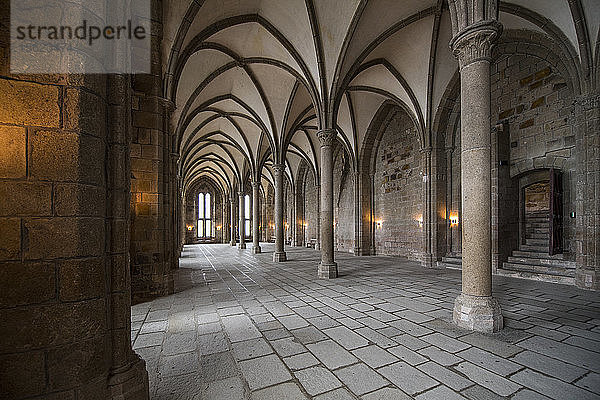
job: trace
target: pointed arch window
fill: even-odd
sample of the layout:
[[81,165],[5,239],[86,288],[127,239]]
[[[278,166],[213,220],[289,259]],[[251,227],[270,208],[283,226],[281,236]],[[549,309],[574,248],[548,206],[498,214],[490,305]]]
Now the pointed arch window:
[[211,197],[211,193],[199,193],[198,198],[198,225],[197,232],[199,238],[204,238],[208,239],[213,237],[212,228]]

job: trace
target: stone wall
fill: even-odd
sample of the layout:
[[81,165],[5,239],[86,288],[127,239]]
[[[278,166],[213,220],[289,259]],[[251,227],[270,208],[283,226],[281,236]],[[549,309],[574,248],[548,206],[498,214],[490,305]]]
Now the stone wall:
[[275,237],[274,212],[274,190],[273,186],[269,184],[266,190],[266,199],[264,208],[265,212],[266,223],[264,224],[265,234],[265,240],[269,242],[273,242]]
[[305,196],[304,200],[305,220],[306,225],[304,230],[305,242],[308,243],[313,239],[317,239],[318,213],[318,189],[315,183],[314,174],[310,171],[309,171],[306,178],[304,190]]
[[402,255],[411,259],[420,260],[422,256],[423,203],[422,192],[422,156],[419,150],[416,128],[407,114],[403,112],[398,112],[386,127],[377,151],[375,178],[375,203],[374,212],[376,224],[375,235],[376,254]]
[[[492,87],[491,99],[492,123],[504,122],[510,136],[509,143],[510,149],[508,159],[511,179],[516,179],[536,171],[554,168],[560,170],[563,176],[564,248],[571,260],[575,257],[575,220],[569,217],[570,212],[575,211],[576,160],[575,155],[575,139],[573,115],[573,97],[565,80],[555,68],[546,61],[531,55],[514,54],[501,56],[493,65],[491,77]],[[504,228],[503,233],[507,235],[517,235],[518,230]],[[505,186],[512,184],[506,180],[498,183]],[[519,207],[517,198],[514,207]]]
[[334,221],[335,225],[334,232],[334,248],[336,251],[353,252],[355,244],[355,220],[354,177],[350,162],[349,157],[341,145],[338,145],[334,157],[333,181],[334,187],[333,191],[334,199]]
[[169,116],[173,107],[161,97],[162,79],[160,45],[162,38],[162,7],[158,1],[154,3],[153,14],[151,74],[133,75],[132,84],[133,95],[132,104],[132,130],[130,150],[131,160],[131,241],[130,250],[133,300],[137,302],[171,293],[173,289],[172,269],[178,266],[176,246],[175,219],[170,211],[176,208],[175,197],[170,194],[176,189],[176,175],[172,142],[169,132]]
[[[0,397],[12,399],[32,398],[41,399],[109,398],[117,391],[135,393],[140,399],[147,398],[148,386],[144,363],[132,352],[130,342],[130,297],[128,256],[129,180],[128,128],[129,86],[127,77],[95,75],[12,75],[9,70],[8,53],[8,10],[4,8],[1,15],[0,32],[0,144],[0,264]],[[133,371],[126,387],[117,387],[114,371]]]

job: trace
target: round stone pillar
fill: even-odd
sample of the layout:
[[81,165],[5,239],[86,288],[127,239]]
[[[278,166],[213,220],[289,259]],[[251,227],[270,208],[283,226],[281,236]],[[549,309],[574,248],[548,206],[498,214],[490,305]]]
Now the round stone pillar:
[[321,212],[321,187],[319,183],[317,186],[316,184],[317,194],[317,218],[316,237],[315,250],[320,251],[321,247],[321,216],[320,218]]
[[245,238],[245,214],[244,199],[244,195],[243,191],[238,193],[239,201],[239,209],[238,213],[239,217],[238,227],[239,235],[239,242],[238,249],[246,249]]
[[455,36],[450,43],[454,53],[459,59],[461,79],[461,155],[462,219],[462,292],[456,299],[453,314],[453,321],[459,326],[467,329],[484,332],[495,332],[503,328],[503,319],[498,301],[492,297],[491,240],[491,162],[490,153],[491,139],[490,116],[490,68],[492,44],[499,34],[501,26],[495,22],[466,29]]
[[318,132],[318,136],[321,146],[321,181],[320,202],[321,206],[320,213],[320,225],[321,233],[320,237],[321,243],[320,249],[321,253],[321,262],[318,267],[318,278],[336,278],[338,274],[337,265],[334,261],[333,198],[333,163],[332,148],[337,132],[333,129],[325,129]]
[[229,200],[230,206],[230,244],[232,247],[236,245],[236,241],[235,222],[235,202],[234,195],[232,194]]
[[259,243],[260,235],[259,225],[260,217],[260,182],[252,182],[252,218],[253,242],[252,253],[256,254],[261,253],[261,248]]
[[286,261],[286,254],[284,250],[284,230],[283,219],[284,215],[283,204],[283,194],[284,176],[285,164],[275,164],[273,166],[275,177],[275,211],[275,251],[273,255],[273,261],[280,262]]

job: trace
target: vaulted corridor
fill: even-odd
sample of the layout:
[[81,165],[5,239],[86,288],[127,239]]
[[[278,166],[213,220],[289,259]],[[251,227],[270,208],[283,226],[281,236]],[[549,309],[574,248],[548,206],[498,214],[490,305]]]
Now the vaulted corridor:
[[262,243],[263,253],[257,255],[225,245],[189,245],[184,248],[175,280],[175,294],[132,307],[132,347],[145,359],[149,375],[151,399],[179,399],[409,399],[483,399],[597,399],[600,395],[600,348],[592,343],[600,340],[599,318],[600,294],[572,287],[496,276],[493,285],[503,309],[506,326],[502,333],[487,335],[461,330],[452,325],[452,310],[460,280],[459,271],[440,272],[421,268],[417,263],[393,257],[378,256],[357,260],[353,256],[337,254],[340,277],[332,281],[316,279],[313,268],[319,253],[307,248],[286,248],[290,263],[281,264],[272,262],[273,245]]
[[357,399],[581,400],[600,397],[600,9],[597,0],[6,0],[0,7],[0,400],[214,400]]

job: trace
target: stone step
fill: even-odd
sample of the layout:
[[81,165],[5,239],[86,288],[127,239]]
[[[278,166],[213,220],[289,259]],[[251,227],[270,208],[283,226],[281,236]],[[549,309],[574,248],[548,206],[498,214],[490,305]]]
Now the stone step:
[[547,244],[546,246],[536,245],[520,244],[519,249],[521,251],[530,251],[542,253],[548,253],[549,248]]
[[563,260],[564,256],[563,254],[558,254],[551,256],[549,255],[547,250],[543,252],[530,251],[514,250],[511,254],[516,257],[540,258],[546,258],[550,259]]
[[525,228],[528,229],[532,229],[534,228],[539,229],[543,228],[548,229],[549,225],[548,222],[526,222],[525,224]]
[[534,265],[544,267],[558,267],[566,269],[576,269],[576,262],[560,259],[554,259],[541,257],[537,258],[529,257],[521,257],[513,255],[508,257],[508,262],[515,264]]
[[437,261],[436,264],[438,268],[448,269],[461,270],[462,270],[462,264],[446,263],[442,261]]
[[536,239],[549,240],[549,234],[547,233],[526,233],[526,239]]
[[521,271],[516,271],[500,268],[496,271],[498,275],[517,278],[556,283],[570,285],[574,285],[575,281],[574,277],[555,275],[546,274],[533,272]]
[[549,246],[549,240],[547,239],[526,239],[525,242],[526,245],[543,246]]
[[534,226],[545,225],[547,226],[549,222],[548,220],[525,220],[525,226]]
[[526,234],[532,233],[533,234],[549,234],[549,229],[547,226],[543,228],[526,228],[525,230]]
[[548,266],[523,264],[519,263],[505,262],[503,265],[502,269],[515,271],[535,273],[550,275],[553,275],[569,277],[575,277],[575,270],[554,266]]
[[438,267],[442,268],[457,269],[462,269],[462,258],[460,257],[455,257],[451,256],[449,257],[442,257],[442,260],[437,262]]
[[528,213],[524,214],[525,219],[546,219],[548,218],[550,214],[548,212],[545,212],[541,213]]

